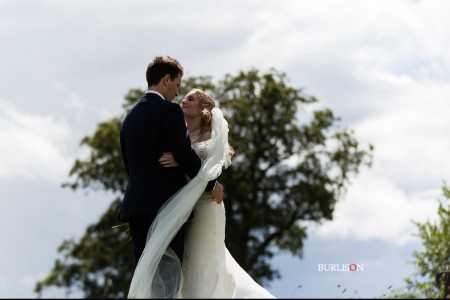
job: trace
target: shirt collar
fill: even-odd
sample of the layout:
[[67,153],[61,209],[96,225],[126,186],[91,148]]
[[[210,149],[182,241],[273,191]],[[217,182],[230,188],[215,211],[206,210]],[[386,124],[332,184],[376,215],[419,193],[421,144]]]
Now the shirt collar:
[[147,90],[145,94],[151,93],[159,95],[163,100],[165,100],[164,96],[160,93],[154,90]]

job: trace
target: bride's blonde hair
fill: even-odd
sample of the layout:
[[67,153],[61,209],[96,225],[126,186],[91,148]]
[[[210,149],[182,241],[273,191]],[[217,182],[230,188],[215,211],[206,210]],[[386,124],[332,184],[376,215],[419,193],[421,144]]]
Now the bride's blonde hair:
[[[210,131],[212,130],[211,126],[212,118],[212,109],[216,107],[216,105],[212,97],[202,90],[195,88],[190,91],[196,92],[195,93],[199,100],[200,106],[202,110],[201,109],[202,118],[200,128],[201,129],[199,135],[203,134],[205,132]],[[230,157],[234,156],[234,151],[232,147],[230,145]]]
[[194,89],[190,90],[194,92],[198,98],[200,106],[202,110],[201,111],[202,117],[200,129],[200,134],[203,134],[204,132],[211,131],[212,109],[216,106],[214,101],[211,96],[210,96],[202,90],[194,88]]

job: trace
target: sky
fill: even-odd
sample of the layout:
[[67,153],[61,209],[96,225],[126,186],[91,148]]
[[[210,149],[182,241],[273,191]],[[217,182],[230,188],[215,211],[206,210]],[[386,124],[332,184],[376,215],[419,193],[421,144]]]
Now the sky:
[[[442,185],[450,179],[450,99],[450,37],[448,33],[450,2],[443,0],[423,1],[401,0],[360,1],[356,0],[243,0],[209,1],[80,0],[54,1],[0,0],[0,210],[2,214],[0,225],[0,298],[35,298],[34,285],[49,274],[57,256],[57,248],[63,240],[80,238],[88,225],[95,223],[113,200],[114,195],[101,191],[73,191],[60,186],[70,180],[69,171],[76,158],[85,158],[89,151],[80,145],[80,140],[94,131],[98,123],[119,115],[122,111],[123,97],[130,88],[146,88],[145,71],[148,62],[156,55],[172,55],[183,64],[186,76],[210,75],[217,81],[225,75],[256,68],[263,71],[273,68],[285,72],[291,85],[319,99],[314,108],[330,108],[341,120],[339,126],[353,129],[356,137],[363,145],[372,143],[375,147],[372,167],[363,169],[351,182],[347,192],[337,204],[332,220],[309,226],[302,259],[282,253],[273,258],[273,265],[282,276],[266,287],[276,296],[287,298],[327,297],[332,298],[384,296],[391,289],[405,287],[404,279],[413,274],[412,253],[423,249],[412,220],[420,222],[436,220]],[[330,272],[318,271],[321,264],[359,264],[365,267],[359,272]],[[50,298],[64,296],[61,292],[51,290],[42,295]]]

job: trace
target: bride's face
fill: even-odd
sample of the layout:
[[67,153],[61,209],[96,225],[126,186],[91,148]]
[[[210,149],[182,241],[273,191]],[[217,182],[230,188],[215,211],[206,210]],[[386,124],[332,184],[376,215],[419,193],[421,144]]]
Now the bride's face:
[[196,116],[200,116],[201,114],[201,108],[199,99],[195,91],[191,91],[185,96],[180,105],[182,109],[185,116],[193,117]]

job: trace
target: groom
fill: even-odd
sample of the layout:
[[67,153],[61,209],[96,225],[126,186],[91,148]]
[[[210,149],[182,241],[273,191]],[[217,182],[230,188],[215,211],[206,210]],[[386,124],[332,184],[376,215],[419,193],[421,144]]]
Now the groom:
[[[148,65],[146,75],[148,86],[148,90],[126,116],[122,123],[120,134],[120,141],[123,161],[128,177],[128,184],[120,209],[119,220],[129,223],[133,244],[133,252],[136,266],[145,247],[148,230],[162,205],[176,192],[187,183],[186,174],[191,178],[195,177],[201,166],[201,161],[191,146],[186,127],[183,113],[179,105],[171,102],[177,96],[183,73],[183,68],[177,60],[167,56],[157,56]],[[184,225],[169,245],[182,261],[183,255],[185,230]],[[180,166],[173,168],[163,168],[158,160],[165,152],[171,152]],[[209,182],[205,190],[212,193],[215,199],[223,198],[223,187],[214,180]]]

